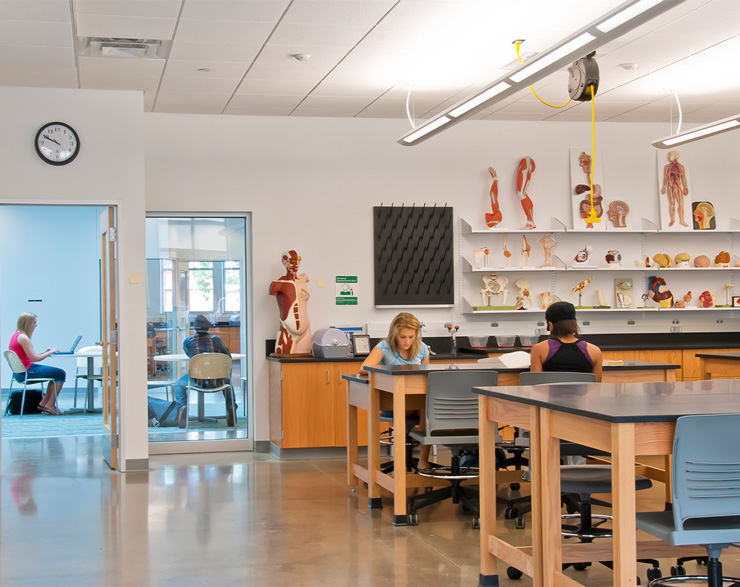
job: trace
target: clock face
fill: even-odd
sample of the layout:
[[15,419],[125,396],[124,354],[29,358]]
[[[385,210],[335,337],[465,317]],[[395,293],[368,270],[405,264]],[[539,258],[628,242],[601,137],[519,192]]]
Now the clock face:
[[37,154],[46,162],[52,165],[64,165],[73,161],[79,153],[80,147],[80,143],[78,135],[69,125],[59,122],[53,122],[44,125],[36,134],[35,147]]

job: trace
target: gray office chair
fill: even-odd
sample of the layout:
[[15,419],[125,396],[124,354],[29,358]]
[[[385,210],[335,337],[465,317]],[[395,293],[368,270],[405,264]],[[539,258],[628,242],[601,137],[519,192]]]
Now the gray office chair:
[[691,580],[706,580],[709,587],[720,587],[726,583],[740,587],[740,578],[723,577],[719,559],[721,551],[740,540],[740,460],[737,448],[740,441],[740,414],[689,416],[678,418],[674,437],[672,473],[672,509],[668,511],[637,513],[637,528],[676,546],[702,544],[708,552],[707,575],[687,576],[657,577],[650,582],[650,586],[669,585]]
[[478,489],[462,485],[462,481],[478,478],[478,468],[460,466],[460,450],[478,447],[478,395],[472,392],[473,387],[498,385],[498,372],[489,370],[473,371],[450,370],[428,373],[426,399],[426,431],[413,430],[409,433],[411,437],[423,444],[439,444],[447,446],[452,452],[451,466],[420,470],[419,474],[426,477],[447,479],[450,486],[408,497],[408,520],[410,525],[418,524],[417,510],[450,498],[456,504],[461,502],[465,510],[474,512],[473,526],[477,529],[479,516]]
[[[45,392],[44,386],[54,382],[54,378],[29,378],[25,367],[15,352],[11,350],[5,350],[4,355],[10,367],[14,374],[20,374],[24,375],[23,387],[21,401],[20,417],[22,418],[25,405],[26,393],[28,385],[34,385],[39,384],[41,388],[42,396]],[[7,414],[9,409],[15,378],[11,375],[8,399],[5,412]],[[58,412],[58,404],[55,392],[55,407]]]
[[[195,391],[201,393],[207,393],[222,392],[228,388],[232,395],[232,400],[235,405],[234,391],[230,381],[232,366],[232,358],[228,355],[220,353],[201,353],[190,358],[189,363],[189,379],[186,391],[186,405],[189,406],[190,392]],[[215,387],[206,387],[195,385],[193,379],[208,381],[222,379],[227,382]],[[234,413],[233,428],[236,429],[237,425],[236,411],[234,408]],[[189,426],[189,417],[186,424],[187,429]]]

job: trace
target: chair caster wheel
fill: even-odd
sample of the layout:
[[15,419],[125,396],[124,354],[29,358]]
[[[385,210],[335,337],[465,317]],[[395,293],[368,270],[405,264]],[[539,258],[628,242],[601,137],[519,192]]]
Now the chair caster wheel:
[[418,519],[418,515],[416,514],[409,514],[408,517],[408,525],[411,526],[418,526],[419,521]]
[[508,567],[507,570],[507,576],[509,579],[516,580],[520,579],[523,575],[523,573],[519,570],[513,567]]
[[517,517],[515,520],[515,528],[518,529],[524,529],[525,527],[525,522],[523,517]]
[[476,518],[473,518],[472,525],[473,529],[478,530],[480,529],[480,521],[478,517],[474,517]]
[[656,567],[651,568],[647,569],[647,578],[648,582],[650,582],[656,579],[662,578],[662,573],[660,569]]
[[590,565],[591,567],[591,563],[587,562],[582,562],[580,563],[573,563],[573,565],[572,565],[575,570],[582,571],[586,570]]
[[516,509],[516,508],[511,507],[507,507],[504,513],[504,518],[507,519],[514,519],[516,518],[518,513]]
[[685,568],[681,565],[675,565],[677,566],[672,566],[670,572],[671,572],[671,576],[686,576],[686,572]]
[[510,489],[513,491],[518,491],[520,488],[521,487],[519,483],[511,483],[510,485]]

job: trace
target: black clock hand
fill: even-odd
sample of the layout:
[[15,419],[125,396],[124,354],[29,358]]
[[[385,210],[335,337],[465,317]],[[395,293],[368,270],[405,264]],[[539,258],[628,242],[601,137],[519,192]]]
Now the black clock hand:
[[43,136],[44,138],[53,142],[60,146],[62,145],[59,142],[52,138],[47,135],[44,134]]

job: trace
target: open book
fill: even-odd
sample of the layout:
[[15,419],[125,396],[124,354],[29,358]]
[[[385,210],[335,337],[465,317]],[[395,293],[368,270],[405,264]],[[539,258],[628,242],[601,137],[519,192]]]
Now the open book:
[[479,360],[477,364],[493,367],[518,368],[529,368],[531,364],[531,358],[529,353],[524,351],[515,351],[510,353],[505,353],[498,357],[488,358]]

